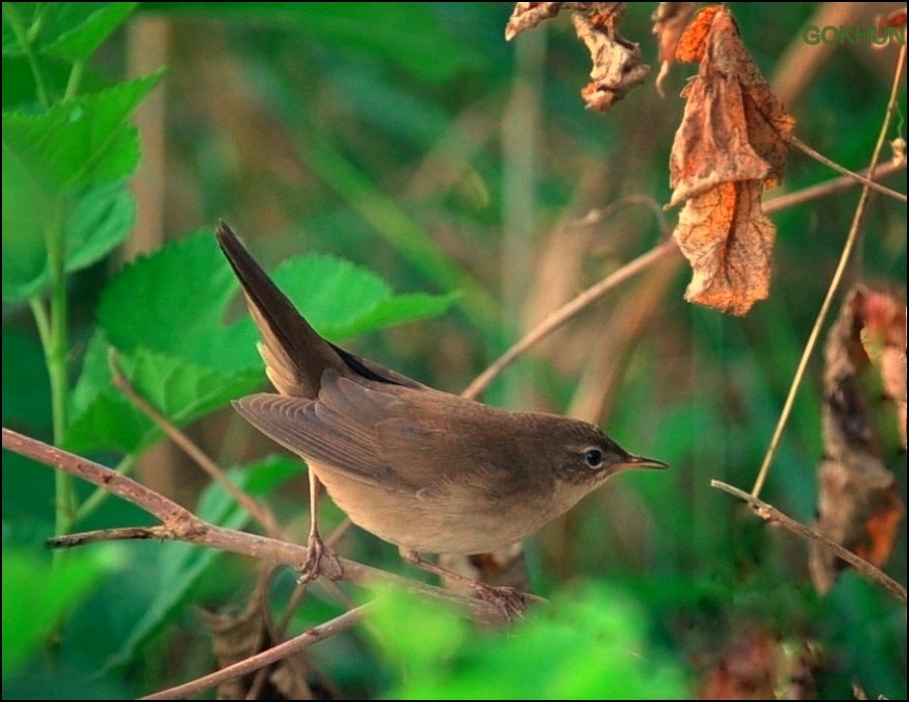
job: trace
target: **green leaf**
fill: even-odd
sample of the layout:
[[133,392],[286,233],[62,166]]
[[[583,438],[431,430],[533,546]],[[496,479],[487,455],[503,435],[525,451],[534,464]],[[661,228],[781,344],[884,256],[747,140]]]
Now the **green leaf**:
[[343,338],[354,337],[375,330],[398,324],[408,323],[438,316],[446,311],[462,297],[460,292],[456,291],[447,295],[440,296],[423,293],[404,294],[380,301],[375,307],[333,330],[335,335]]
[[41,642],[48,636],[64,615],[84,599],[106,569],[103,551],[97,550],[66,554],[66,558],[57,563],[36,558],[31,554],[4,547],[2,555],[2,635],[3,639],[2,674],[4,683],[13,678],[37,651]]
[[[19,160],[18,175],[27,177],[32,188],[38,188],[46,198],[54,200],[83,186],[121,179],[132,174],[138,162],[139,150],[137,130],[128,123],[128,117],[136,106],[157,84],[163,76],[163,69],[149,75],[103,91],[55,104],[45,114],[35,115],[17,111],[4,111],[2,119],[3,135],[4,165],[11,159]],[[8,184],[5,171],[3,181],[5,210]],[[39,202],[29,203],[21,202],[18,206],[41,207]]]
[[5,138],[2,153],[2,208],[2,293],[4,302],[23,299],[37,289],[39,280],[45,272],[47,257],[44,230],[54,218],[54,202],[30,177],[25,164],[5,147]]
[[[107,358],[108,343],[121,351],[121,366],[140,395],[178,425],[189,422],[256,388],[263,380],[264,366],[256,351],[257,333],[247,313],[238,321],[225,326],[226,310],[237,294],[238,282],[209,232],[203,232],[168,244],[164,248],[125,267],[104,290],[97,313],[103,333],[96,335],[88,349],[85,366],[73,395],[72,420],[63,442],[72,451],[114,449],[131,452],[144,448],[161,434],[112,387]],[[312,323],[334,341],[397,323],[440,313],[453,302],[457,295],[437,296],[423,294],[395,296],[382,280],[370,272],[329,256],[315,254],[286,262],[276,273],[276,280]]]
[[[230,372],[262,367],[255,346],[258,337],[247,313],[238,322],[225,326],[222,319],[239,285],[210,233],[205,232],[171,243],[152,255],[140,259],[125,267],[104,291],[97,315],[115,347],[128,351],[142,346],[204,366]],[[453,303],[457,295],[435,296],[424,294],[394,296],[388,285],[371,272],[331,256],[314,254],[289,260],[277,268],[273,279],[315,328],[331,340],[339,343],[353,336],[394,324],[439,314]],[[167,281],[181,281],[178,286]]]
[[[76,199],[73,211],[69,214],[65,228],[66,255],[65,272],[71,273],[85,268],[100,260],[125,240],[135,221],[136,207],[134,198],[122,181],[90,187]],[[25,207],[3,207],[3,299],[8,300],[22,299],[41,293],[49,284],[50,276],[44,239],[40,232],[45,223],[39,220],[48,213],[35,213],[34,221],[7,222],[7,213],[28,211]]]
[[204,367],[230,373],[263,367],[255,348],[257,337],[251,320],[244,314],[242,319],[230,325],[223,322],[228,306],[236,294],[238,285],[232,271],[218,248],[211,232],[205,231],[169,243],[154,253],[137,259],[123,268],[102,293],[97,315],[112,344],[122,351],[129,352],[142,348]]
[[[465,632],[465,625],[453,621],[450,611],[433,606],[400,592],[379,600],[370,616],[381,652],[401,673],[401,684],[385,696],[390,699],[681,699],[689,697],[683,668],[655,650],[646,641],[647,621],[630,595],[616,589],[590,585],[561,593],[551,605],[534,611],[507,632]],[[420,643],[427,635],[429,654],[422,652]],[[443,635],[433,630],[441,623]]]
[[[18,2],[4,4],[5,11],[10,4],[22,21],[28,34],[33,34],[37,30],[33,40],[33,50],[37,53],[57,56],[72,61],[87,59],[108,36],[112,33],[140,3],[134,2],[66,2],[44,3]],[[24,49],[8,25],[7,17],[4,12],[3,41],[3,56],[23,55]]]
[[[143,616],[119,650],[117,656],[110,664],[113,668],[128,663],[173,617],[173,613],[187,602],[195,586],[221,557],[223,552],[187,543],[162,543],[162,582],[167,583],[167,587],[159,589],[157,597],[150,603]],[[255,497],[265,495],[292,477],[300,474],[303,465],[299,462],[285,457],[269,457],[242,468],[229,470],[226,476],[240,489]],[[250,516],[222,486],[213,483],[202,494],[197,511],[199,517],[211,523],[231,529],[241,529],[249,522]]]
[[[41,47],[42,53],[54,55],[73,61],[87,59],[100,45],[129,15],[139,4],[138,2],[74,3],[52,3],[63,6],[55,19],[55,26],[47,33],[49,41]],[[58,26],[60,31],[56,32]]]
[[455,607],[408,595],[390,586],[375,585],[372,590],[375,595],[371,602],[369,631],[375,643],[394,665],[408,674],[414,671],[426,671],[431,667],[444,669],[469,643],[473,637],[469,624]]
[[[224,405],[232,399],[250,393],[262,384],[265,375],[260,366],[232,373],[206,368],[144,348],[137,348],[133,351],[120,354],[118,361],[127,379],[139,394],[177,425],[184,425]],[[136,409],[112,384],[108,358],[109,341],[102,331],[98,331],[89,343],[82,373],[72,395],[71,422],[64,435],[63,444],[69,450],[81,453],[102,450],[115,450],[127,453],[139,452],[162,437],[161,432],[148,418]]]
[[274,280],[320,334],[337,343],[353,337],[389,326],[440,315],[460,297],[458,293],[441,296],[420,293],[395,296],[388,285],[374,273],[337,258],[320,254],[310,254],[304,257],[291,259],[278,267],[274,273]]

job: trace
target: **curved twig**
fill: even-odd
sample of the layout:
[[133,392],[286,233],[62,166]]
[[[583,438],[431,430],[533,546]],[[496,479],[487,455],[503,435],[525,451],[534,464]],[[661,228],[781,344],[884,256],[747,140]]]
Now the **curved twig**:
[[830,550],[838,557],[853,566],[855,570],[883,587],[905,604],[907,600],[907,592],[906,588],[872,564],[829,538],[807,527],[745,491],[717,480],[711,480],[711,486],[735,496],[750,504],[762,519],[778,523],[790,531],[810,541]]

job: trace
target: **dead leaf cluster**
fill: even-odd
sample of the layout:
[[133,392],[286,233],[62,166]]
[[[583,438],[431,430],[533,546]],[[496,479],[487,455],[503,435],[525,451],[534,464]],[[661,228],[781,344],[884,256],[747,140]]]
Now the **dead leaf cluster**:
[[[859,285],[850,291],[828,336],[825,352],[823,423],[824,457],[818,468],[818,510],[814,529],[877,566],[883,565],[889,558],[905,509],[896,487],[894,476],[886,464],[879,431],[874,422],[873,398],[869,398],[867,376],[876,365],[886,393],[897,407],[901,440],[905,448],[906,434],[906,301],[893,294]],[[814,585],[821,593],[829,591],[845,564],[825,548],[812,544],[809,566]]]

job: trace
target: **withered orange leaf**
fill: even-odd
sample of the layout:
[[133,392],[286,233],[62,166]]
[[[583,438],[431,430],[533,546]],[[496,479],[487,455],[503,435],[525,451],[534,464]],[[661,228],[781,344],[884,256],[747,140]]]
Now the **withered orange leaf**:
[[644,82],[650,67],[642,64],[639,45],[622,38],[619,32],[619,25],[624,14],[626,3],[620,2],[518,2],[506,26],[505,35],[507,40],[555,16],[562,10],[571,10],[577,35],[585,44],[590,52],[593,66],[591,73],[592,82],[583,88],[581,93],[589,108],[604,112],[621,99],[632,89]]
[[[751,180],[737,183],[723,183],[688,201],[680,214],[674,235],[682,252],[692,265],[693,276],[685,295],[688,300],[737,315],[743,315],[749,310],[753,301],[766,298],[769,291],[771,256],[775,233],[775,227],[760,209],[760,181]],[[723,231],[725,236],[715,236],[716,231]]]
[[684,31],[677,45],[675,59],[680,62],[691,63],[698,63],[702,61],[705,55],[709,36],[711,32],[714,19],[717,14],[722,8],[718,5],[713,5],[702,9]]
[[[888,560],[905,509],[896,489],[893,473],[884,464],[878,433],[875,428],[862,380],[871,364],[861,337],[869,319],[877,314],[879,306],[878,294],[858,285],[847,296],[837,320],[830,330],[825,348],[823,425],[824,457],[818,468],[818,508],[814,529],[879,567]],[[814,586],[821,593],[828,591],[846,564],[820,545],[812,544],[809,567]],[[902,353],[905,360],[905,331],[903,331]]]
[[669,207],[688,201],[673,235],[693,267],[693,280],[685,299],[740,315],[746,314],[754,302],[768,296],[775,227],[761,212],[762,189],[779,183],[788,153],[785,138],[795,123],[773,94],[742,43],[734,20],[726,7],[716,6],[703,9],[686,29],[676,53],[686,61],[700,58],[699,71],[682,93],[688,102],[674,141],[670,162],[670,182],[674,190]]

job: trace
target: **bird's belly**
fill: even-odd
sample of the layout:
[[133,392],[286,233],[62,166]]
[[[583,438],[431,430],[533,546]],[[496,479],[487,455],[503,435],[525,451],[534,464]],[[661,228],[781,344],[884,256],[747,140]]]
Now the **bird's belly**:
[[543,515],[545,511],[536,506],[526,509],[509,509],[506,516],[501,507],[486,500],[451,500],[446,497],[422,498],[411,492],[387,490],[375,485],[351,479],[331,469],[317,466],[315,471],[332,500],[355,524],[386,541],[409,550],[428,553],[475,554],[506,547],[530,535],[548,520]]

